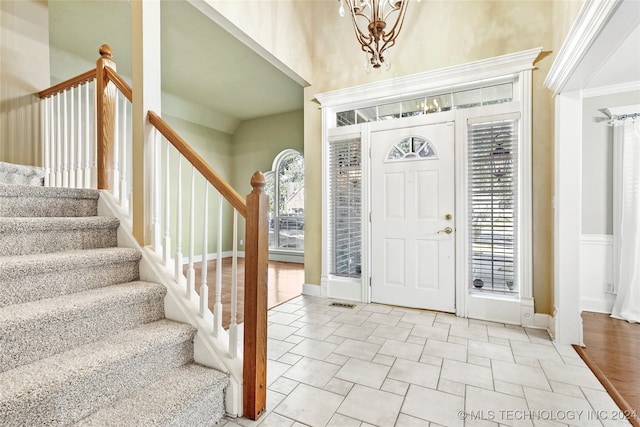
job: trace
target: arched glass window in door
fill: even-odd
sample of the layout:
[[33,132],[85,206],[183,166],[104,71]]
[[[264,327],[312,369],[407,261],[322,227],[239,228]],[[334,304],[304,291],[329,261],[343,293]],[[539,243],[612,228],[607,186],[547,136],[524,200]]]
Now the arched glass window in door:
[[272,171],[265,173],[265,190],[270,199],[269,208],[269,250],[279,250],[299,252],[304,251],[304,157],[297,151],[289,149],[281,152],[274,161]]

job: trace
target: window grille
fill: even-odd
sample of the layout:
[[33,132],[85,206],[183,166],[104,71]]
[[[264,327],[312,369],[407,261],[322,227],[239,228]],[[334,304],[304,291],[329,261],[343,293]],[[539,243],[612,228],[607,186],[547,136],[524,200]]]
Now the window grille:
[[518,131],[519,119],[468,124],[468,212],[471,228],[469,249],[470,288],[480,291],[490,291],[516,294],[518,290],[517,276],[518,220]]
[[331,198],[330,203],[332,239],[331,243],[332,257],[331,274],[339,276],[354,277],[359,277],[361,273],[362,196],[361,192],[362,182],[361,153],[361,143],[359,138],[330,142],[330,178]]

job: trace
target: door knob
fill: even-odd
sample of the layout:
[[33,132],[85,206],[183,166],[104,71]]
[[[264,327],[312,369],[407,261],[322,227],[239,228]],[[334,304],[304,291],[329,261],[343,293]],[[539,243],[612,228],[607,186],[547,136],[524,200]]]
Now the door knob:
[[447,234],[451,234],[453,231],[454,230],[450,227],[446,227],[445,229],[438,231],[438,234],[442,232],[446,233]]

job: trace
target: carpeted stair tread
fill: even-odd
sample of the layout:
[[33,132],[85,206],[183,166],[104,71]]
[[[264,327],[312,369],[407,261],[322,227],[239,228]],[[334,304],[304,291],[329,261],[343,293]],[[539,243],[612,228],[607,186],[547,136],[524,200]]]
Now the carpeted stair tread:
[[77,189],[22,185],[6,185],[0,184],[0,217],[74,217],[97,216],[97,201],[99,197],[99,191],[90,189]]
[[78,421],[103,406],[117,400],[122,396],[143,388],[156,381],[176,368],[193,361],[193,338],[196,330],[191,326],[166,320],[159,320],[105,338],[0,374],[0,422],[1,426],[68,424]]
[[136,426],[199,426],[210,425],[224,415],[224,390],[228,383],[228,376],[216,370],[192,363],[176,369],[165,377],[134,394],[105,407],[92,414],[79,422],[76,426],[101,426],[105,427]]
[[3,279],[19,277],[45,272],[70,270],[82,267],[93,267],[104,264],[121,262],[138,261],[141,259],[141,253],[137,249],[114,247],[112,248],[102,248],[83,250],[77,250],[51,253],[44,257],[40,254],[17,255],[2,258],[0,265],[0,287]]
[[141,256],[138,250],[126,248],[101,248],[86,250],[52,253],[45,255],[39,254],[12,256],[0,258],[0,307],[64,295],[110,285],[135,281],[139,279],[139,263]]
[[62,230],[78,230],[90,228],[117,228],[119,225],[119,220],[112,217],[91,216],[87,217],[0,217],[0,234],[12,232],[18,233],[31,232],[55,231]]
[[166,295],[166,288],[162,285],[155,283],[139,281],[99,288],[73,294],[21,304],[16,304],[0,309],[0,334],[4,335],[19,330],[29,330],[36,329],[41,322],[63,322],[78,317],[92,316],[99,310],[112,308],[120,304],[132,305],[145,300],[151,297],[162,298]]
[[95,217],[22,217],[0,218],[0,256],[22,255],[32,253],[46,253],[82,249],[91,249],[117,246],[117,229],[119,225],[119,220],[115,218],[94,216]]
[[164,306],[163,299],[166,294],[166,288],[160,284],[145,282],[133,282],[86,291],[64,296],[0,308],[0,373],[46,357],[66,351],[75,346],[82,345],[139,325],[164,318]]

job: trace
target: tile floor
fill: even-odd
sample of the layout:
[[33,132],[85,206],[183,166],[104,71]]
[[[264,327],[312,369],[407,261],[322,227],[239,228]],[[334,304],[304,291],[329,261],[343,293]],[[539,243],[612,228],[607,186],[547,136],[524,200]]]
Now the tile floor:
[[596,378],[570,346],[552,343],[545,331],[456,317],[452,315],[373,304],[358,304],[353,309],[330,306],[331,300],[316,297],[300,296],[269,311],[268,348],[268,411],[256,422],[245,419],[224,419],[220,424],[226,427],[321,426],[521,426],[622,426],[630,423],[620,420],[622,414]]

